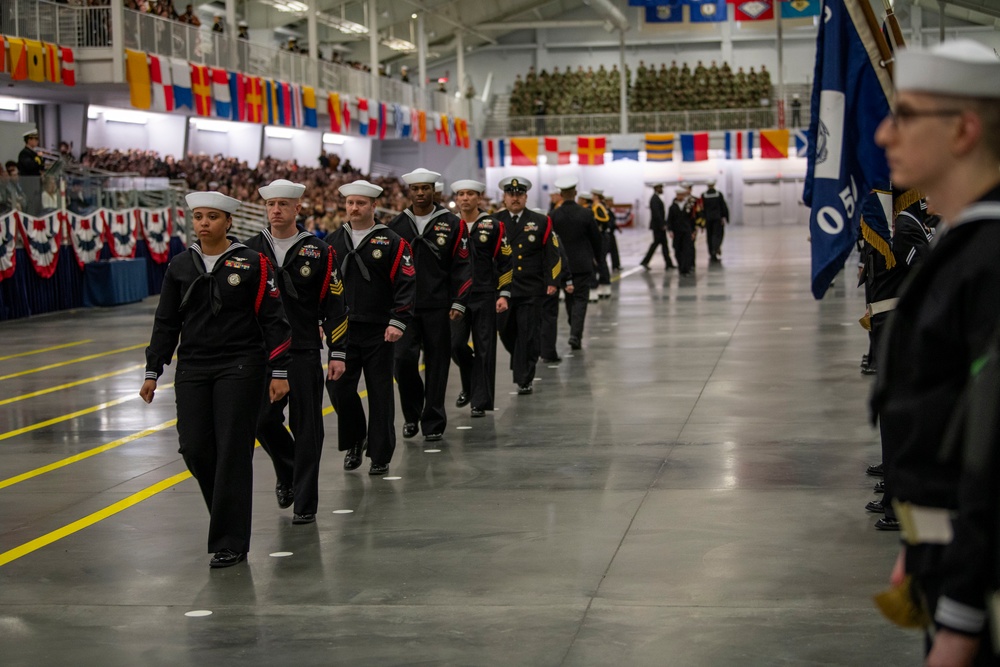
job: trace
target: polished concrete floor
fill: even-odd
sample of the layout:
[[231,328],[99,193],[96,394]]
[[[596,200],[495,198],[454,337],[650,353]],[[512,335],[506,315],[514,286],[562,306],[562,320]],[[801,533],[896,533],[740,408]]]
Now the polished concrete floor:
[[[649,239],[646,231],[622,236],[625,269],[612,300],[591,306],[583,351],[570,355],[561,330],[561,365],[541,366],[534,396],[518,397],[502,371],[497,412],[477,421],[453,406],[459,378],[452,372],[448,431],[442,444],[400,440],[387,480],[343,471],[335,446],[327,445],[318,524],[296,527],[273,500],[274,473],[263,451],[256,458],[253,544],[248,564],[212,572],[205,551],[207,511],[177,452],[170,372],[150,407],[136,398],[155,300],[115,309],[71,312],[0,324],[0,665],[93,665],[911,665],[920,662],[919,637],[890,627],[875,611],[870,596],[885,586],[896,549],[896,535],[875,532],[862,506],[874,497],[863,467],[878,460],[877,436],[866,423],[867,380],[857,370],[867,339],[857,323],[864,302],[852,279],[844,276],[823,302],[809,296],[809,248],[805,228],[734,228],[727,232],[724,268],[708,268],[701,238],[696,279],[682,279],[653,259],[653,272],[631,271]],[[333,414],[325,418],[330,443],[336,435]]]

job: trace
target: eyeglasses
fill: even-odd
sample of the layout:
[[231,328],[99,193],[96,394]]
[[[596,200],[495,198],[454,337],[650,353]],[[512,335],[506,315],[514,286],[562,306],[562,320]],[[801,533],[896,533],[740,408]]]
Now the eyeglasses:
[[895,109],[891,112],[888,118],[893,125],[897,127],[905,124],[914,119],[925,117],[949,117],[961,115],[963,111],[959,109],[939,109],[919,110],[910,108],[903,106]]

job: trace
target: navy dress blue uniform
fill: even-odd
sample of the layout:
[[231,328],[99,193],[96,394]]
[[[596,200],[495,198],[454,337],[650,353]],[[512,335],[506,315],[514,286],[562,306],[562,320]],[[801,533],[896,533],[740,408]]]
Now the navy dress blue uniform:
[[[348,451],[367,439],[368,455],[374,465],[388,465],[394,452],[396,440],[394,417],[395,400],[392,386],[394,347],[397,343],[385,342],[385,330],[389,325],[405,332],[412,317],[416,273],[409,244],[383,225],[376,223],[356,248],[346,224],[326,238],[339,259],[347,306],[350,334],[347,344],[345,373],[337,381],[327,380],[327,389],[338,418],[338,446],[340,451]],[[357,387],[364,372],[370,414],[367,420]]]
[[[556,348],[558,336],[558,321],[560,294],[557,290],[555,294],[543,296],[541,310],[540,357],[543,362],[557,362],[562,360]],[[569,287],[575,288],[572,275],[567,269],[560,273],[560,289],[564,291]],[[554,241],[560,254],[561,266],[569,266],[569,259],[562,244],[559,240],[558,234],[553,232]]]
[[267,367],[272,378],[285,379],[290,361],[291,334],[272,267],[266,258],[233,239],[231,245],[218,259],[212,271],[207,273],[198,242],[171,260],[165,275],[150,342],[146,350],[146,379],[157,380],[177,350],[175,390],[180,451],[189,470],[196,479],[210,513],[208,553],[231,550],[242,555],[249,550],[251,527],[253,455],[255,430],[260,406],[260,397],[267,383]]
[[674,200],[669,208],[666,225],[668,230],[673,236],[673,247],[678,269],[681,275],[688,275],[695,269],[695,250],[693,237],[695,230],[692,211],[695,202],[694,198],[688,198],[683,201]]
[[566,200],[553,211],[551,219],[554,231],[558,234],[560,244],[569,259],[568,269],[572,276],[574,292],[565,294],[565,303],[570,327],[569,340],[570,346],[575,349],[579,348],[582,339],[592,280],[601,251],[600,233],[592,211],[571,200]]
[[702,202],[702,210],[705,218],[707,242],[710,262],[719,262],[721,253],[721,248],[724,236],[724,221],[729,219],[729,211],[724,196],[714,188],[714,184],[710,184],[708,188],[701,198]]
[[501,340],[511,356],[511,366],[514,382],[520,386],[530,385],[533,381],[540,350],[540,309],[548,287],[557,287],[563,269],[557,243],[553,233],[551,220],[546,215],[525,209],[513,221],[509,210],[499,211],[495,218],[504,224],[513,253],[513,279],[511,285],[511,302],[506,324],[500,332]]
[[[273,237],[268,229],[247,240],[246,245],[266,256],[276,267],[277,282],[287,317],[292,327],[291,362],[288,375],[290,391],[282,400],[271,403],[266,391],[256,437],[272,460],[279,485],[293,489],[295,515],[309,515],[317,512],[319,471],[324,435],[322,405],[325,374],[321,360],[322,342],[318,325],[322,325],[327,337],[328,360],[345,360],[348,327],[346,307],[336,254],[325,242],[300,229],[280,266],[276,263]],[[284,410],[288,406],[290,433],[284,426]]]
[[[469,229],[469,242],[472,248],[474,277],[465,317],[452,322],[452,357],[460,371],[463,392],[468,395],[473,409],[494,410],[497,327],[496,302],[501,296],[510,300],[512,276],[512,253],[503,223],[486,213],[481,213]],[[470,334],[473,342],[472,350],[468,345]]]
[[[465,313],[473,281],[473,269],[466,228],[460,219],[437,203],[422,234],[418,230],[412,209],[407,209],[387,225],[412,247],[417,274],[412,322],[395,346],[395,376],[399,387],[400,401],[405,423],[419,423],[425,436],[444,434],[448,418],[444,408],[450,362],[451,340],[449,312],[454,310]],[[421,347],[424,353],[426,387],[418,372]]]
[[[996,260],[1000,243],[1000,185],[966,208],[948,227],[913,274],[897,304],[879,348],[879,370],[871,401],[872,414],[878,415],[883,433],[890,433],[897,449],[886,467],[907,543],[905,569],[922,593],[937,624],[962,632],[978,632],[967,626],[985,618],[984,597],[966,572],[979,567],[963,553],[957,556],[958,565],[949,562],[947,555],[975,545],[965,541],[959,508],[963,471],[962,448],[948,446],[946,436],[955,417],[964,387],[985,356],[1000,320],[1000,263]],[[952,514],[955,539],[954,546],[942,540],[924,541],[908,536],[907,522],[928,510]]]
[[664,204],[659,195],[654,193],[651,197],[649,206],[651,213],[650,229],[653,235],[653,240],[641,262],[642,266],[649,268],[649,264],[657,248],[660,247],[667,269],[676,267],[671,259],[668,248],[668,243],[666,211]]

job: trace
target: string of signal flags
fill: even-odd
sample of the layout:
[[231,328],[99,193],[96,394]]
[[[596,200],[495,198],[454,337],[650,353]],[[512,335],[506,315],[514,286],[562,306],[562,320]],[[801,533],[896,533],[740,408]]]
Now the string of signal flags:
[[3,35],[0,35],[0,72],[8,74],[15,81],[26,80],[41,83],[61,83],[67,86],[76,86],[75,55],[72,48],[41,41]]
[[133,108],[161,112],[170,112],[186,108],[199,117],[299,128],[319,128],[317,101],[325,97],[330,131],[340,134],[349,134],[354,109],[358,136],[376,139],[409,139],[415,142],[427,142],[430,135],[437,144],[466,149],[471,147],[468,121],[458,117],[430,112],[399,104],[383,102],[281,81],[134,50],[126,49],[126,76],[130,92],[130,103]]
[[577,164],[585,166],[603,165],[606,161],[629,160],[640,161],[640,150],[645,152],[644,162],[674,162],[676,153],[684,163],[709,160],[709,150],[711,143],[720,146],[726,159],[782,159],[792,157],[805,157],[808,147],[807,133],[801,129],[763,129],[718,132],[645,134],[640,136],[620,135],[609,139],[603,136],[553,137],[530,137],[476,140],[480,170],[490,167],[539,165],[542,155],[548,165],[570,164],[572,154],[577,154]]

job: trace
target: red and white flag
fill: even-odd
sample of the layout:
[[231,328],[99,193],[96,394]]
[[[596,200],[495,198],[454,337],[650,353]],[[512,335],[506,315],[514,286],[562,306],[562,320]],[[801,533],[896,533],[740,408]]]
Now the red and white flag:
[[548,165],[558,165],[569,164],[573,146],[576,141],[572,138],[545,137],[544,140],[545,153]]
[[63,84],[69,86],[75,86],[76,82],[75,75],[75,58],[73,49],[70,47],[60,47],[61,53],[61,76]]
[[171,69],[165,60],[156,55],[149,54],[150,77],[152,89],[152,110],[162,112],[173,111],[175,107],[174,100],[174,91],[172,81]]

